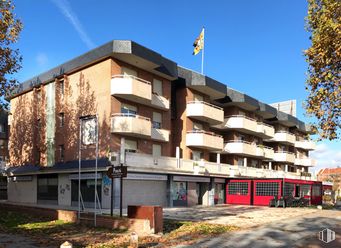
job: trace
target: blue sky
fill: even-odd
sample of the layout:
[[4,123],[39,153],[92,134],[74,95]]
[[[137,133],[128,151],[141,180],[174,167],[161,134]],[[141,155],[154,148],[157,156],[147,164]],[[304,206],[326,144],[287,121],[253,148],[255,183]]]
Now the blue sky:
[[[200,71],[201,55],[192,56],[192,43],[201,31],[202,26],[205,26],[205,56],[204,73],[226,84],[230,87],[250,95],[262,101],[269,103],[292,99],[297,100],[299,118],[307,121],[301,104],[307,95],[305,88],[305,75],[307,67],[302,51],[310,46],[309,35],[304,28],[304,21],[307,11],[307,1],[288,0],[284,1],[263,0],[257,1],[246,0],[214,1],[155,1],[147,0],[143,1],[77,0],[15,0],[17,16],[23,20],[24,28],[17,46],[23,55],[23,68],[17,76],[21,82],[34,76],[102,44],[114,39],[126,39],[133,40],[160,53],[164,56],[187,68]],[[335,141],[319,143],[318,148],[313,155],[320,162],[318,168],[341,165],[341,144]]]

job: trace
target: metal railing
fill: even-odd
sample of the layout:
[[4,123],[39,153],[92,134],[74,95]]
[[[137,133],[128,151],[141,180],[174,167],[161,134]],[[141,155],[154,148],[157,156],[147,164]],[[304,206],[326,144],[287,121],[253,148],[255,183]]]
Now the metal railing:
[[222,136],[214,133],[215,132],[211,132],[202,130],[190,130],[192,131],[187,131],[187,134],[194,133],[199,133],[206,134],[208,135],[222,138]]
[[114,117],[118,116],[119,117],[130,117],[139,119],[143,119],[149,121],[150,121],[150,118],[149,118],[135,114],[131,113],[115,113],[110,116]]
[[127,75],[120,74],[112,76],[112,78],[127,78],[136,80],[140,82],[145,83],[149,85],[151,85],[151,82],[138,77],[131,75]]
[[227,115],[229,116],[224,116],[224,118],[244,118],[252,121],[257,122],[257,120],[247,116],[241,115]]
[[186,103],[189,104],[202,104],[215,108],[219,110],[223,110],[224,109],[220,107],[213,104],[208,103],[203,101],[190,101]]

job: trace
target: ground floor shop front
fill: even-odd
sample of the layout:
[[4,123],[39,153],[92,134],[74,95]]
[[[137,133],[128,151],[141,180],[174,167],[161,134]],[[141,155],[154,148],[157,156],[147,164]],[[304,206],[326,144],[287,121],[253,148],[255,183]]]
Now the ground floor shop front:
[[[133,173],[128,172],[127,177],[123,179],[122,197],[124,209],[129,205],[159,205],[165,207],[183,207],[199,205],[211,206],[217,204],[225,204],[267,205],[274,196],[282,196],[305,197],[313,204],[321,204],[322,198],[322,186],[320,182],[312,181],[285,179],[225,178],[202,176],[197,175],[193,176],[188,175]],[[94,206],[106,209],[110,208],[112,200],[114,208],[119,208],[120,196],[120,179],[111,180],[103,170],[96,174],[92,172],[82,173],[80,178],[78,173],[56,173],[12,176],[8,178],[8,200],[12,202],[39,204],[45,204],[65,206],[78,206],[79,192],[81,193],[81,204],[88,208],[93,208]]]

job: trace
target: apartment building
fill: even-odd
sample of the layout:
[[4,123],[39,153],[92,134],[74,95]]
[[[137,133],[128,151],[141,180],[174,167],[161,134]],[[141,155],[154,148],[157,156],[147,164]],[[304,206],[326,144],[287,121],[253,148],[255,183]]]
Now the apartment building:
[[[106,174],[108,166],[107,156],[125,150],[125,163],[128,167],[128,176],[123,181],[123,205],[136,204],[155,204],[165,206],[189,206],[198,204],[209,205],[221,203],[253,204],[264,205],[272,195],[294,194],[309,197],[315,204],[321,197],[321,183],[316,181],[307,169],[316,164],[309,156],[309,150],[314,150],[314,144],[308,140],[309,127],[299,120],[211,78],[179,66],[174,62],[151,50],[131,41],[114,40],[21,84],[19,89],[11,98],[9,151],[11,167],[7,171],[9,177],[8,194],[9,201],[67,206],[78,205],[78,160],[82,161],[81,191],[84,201],[89,206],[93,205],[95,186],[98,190],[102,208],[110,207],[111,183]],[[83,142],[81,155],[79,159],[80,118],[97,114],[99,126],[99,152],[97,185],[95,185],[95,147]],[[114,202],[117,207],[120,192],[118,180],[114,180]]]

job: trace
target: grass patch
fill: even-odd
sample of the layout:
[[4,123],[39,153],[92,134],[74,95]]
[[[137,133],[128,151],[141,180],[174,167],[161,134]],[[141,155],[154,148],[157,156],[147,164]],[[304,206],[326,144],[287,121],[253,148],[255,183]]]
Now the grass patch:
[[[125,247],[129,246],[130,235],[122,230],[112,230],[104,228],[95,228],[72,223],[68,223],[58,220],[51,220],[41,217],[36,217],[26,214],[3,210],[0,210],[0,232],[16,234],[26,236],[35,241],[39,246],[44,247],[50,246],[55,247],[59,247],[61,243],[67,240],[73,243],[74,247],[102,248]],[[139,247],[152,247],[158,245],[161,247],[168,247],[180,244],[191,244],[201,238],[210,237],[231,231],[238,230],[238,228],[233,226],[201,222],[181,221],[164,219],[164,235],[156,236],[139,237]]]

